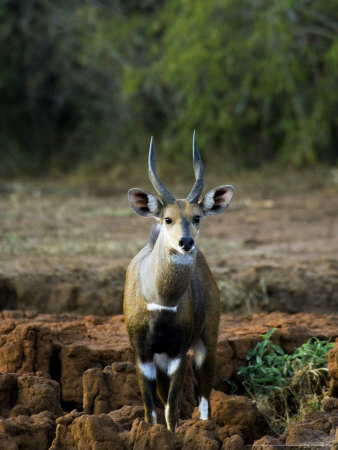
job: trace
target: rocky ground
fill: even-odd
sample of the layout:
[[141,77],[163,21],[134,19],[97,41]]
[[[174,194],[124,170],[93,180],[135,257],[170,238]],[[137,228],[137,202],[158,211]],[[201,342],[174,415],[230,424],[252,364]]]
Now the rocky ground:
[[[200,244],[220,287],[223,312],[217,356],[216,379],[212,399],[212,420],[199,422],[194,395],[195,379],[189,362],[182,398],[181,423],[175,435],[165,429],[162,408],[158,410],[159,424],[152,428],[143,422],[143,409],[135,373],[133,357],[121,315],[125,272],[128,262],[147,241],[151,222],[135,215],[128,206],[125,192],[130,186],[115,190],[98,180],[93,185],[80,188],[48,183],[7,183],[0,185],[0,359],[0,449],[177,449],[260,449],[301,448],[338,448],[338,438],[335,434],[338,422],[338,342],[328,356],[331,380],[329,394],[321,411],[314,412],[302,422],[291,425],[283,436],[273,436],[259,411],[244,395],[230,395],[228,379],[239,383],[237,368],[246,364],[246,352],[255,345],[261,334],[277,327],[272,340],[290,353],[312,336],[334,340],[338,335],[338,175],[318,179],[316,172],[309,176],[291,177],[285,172],[280,186],[268,173],[263,181],[251,174],[248,180],[224,180],[236,186],[234,201],[226,214],[206,219],[201,228]],[[223,184],[223,180],[212,180],[212,185]],[[189,188],[177,186],[178,191],[187,192]]]
[[269,436],[269,428],[260,412],[245,396],[228,394],[229,386],[225,379],[235,380],[238,367],[246,364],[246,352],[255,345],[262,334],[276,326],[273,341],[289,353],[313,335],[323,339],[335,339],[338,335],[338,316],[307,314],[288,315],[281,313],[261,314],[245,318],[238,318],[228,315],[222,316],[217,358],[215,389],[212,394],[212,421],[199,421],[194,394],[195,379],[189,363],[182,396],[181,421],[176,434],[167,431],[164,425],[163,411],[159,403],[158,415],[160,424],[152,427],[143,422],[143,409],[133,358],[122,316],[107,318],[96,316],[54,315],[3,311],[1,315],[0,340],[0,448],[7,449],[147,449],[243,449],[250,445],[255,449],[265,448],[276,449],[281,445],[300,446],[307,442],[309,448],[338,446],[338,438],[335,434],[338,423],[338,339],[335,347],[328,355],[329,368],[331,379],[329,395],[325,402],[323,411],[313,413],[302,423],[292,425],[284,435],[279,437]]

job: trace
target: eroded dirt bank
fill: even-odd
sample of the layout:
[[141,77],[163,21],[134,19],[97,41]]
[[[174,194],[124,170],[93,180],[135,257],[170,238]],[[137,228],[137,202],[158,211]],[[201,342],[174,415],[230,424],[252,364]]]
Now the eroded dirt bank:
[[313,413],[304,424],[292,426],[286,435],[278,439],[266,436],[269,430],[257,408],[244,397],[228,395],[229,384],[223,380],[236,377],[237,368],[245,363],[246,352],[255,345],[260,335],[275,327],[274,341],[289,353],[312,336],[334,340],[338,335],[338,316],[306,314],[289,315],[281,313],[261,314],[250,317],[236,318],[229,315],[222,316],[217,356],[216,382],[212,397],[212,421],[199,421],[194,394],[195,381],[189,364],[182,397],[181,422],[176,435],[165,430],[162,409],[158,411],[159,425],[150,427],[142,421],[143,411],[132,354],[122,316],[106,318],[96,316],[54,315],[3,311],[0,317],[0,448],[49,449],[72,449],[76,448],[117,449],[174,449],[242,449],[260,439],[253,447],[257,449],[269,443],[271,450],[282,444],[301,445],[306,434],[309,442],[333,445],[338,421],[338,341],[328,357],[331,378],[330,391],[331,398],[325,403],[325,411]]
[[[151,222],[134,214],[128,204],[126,195],[96,195],[82,191],[73,192],[18,185],[14,185],[0,192],[0,309],[19,309],[47,313],[60,313],[67,312],[104,315],[121,313],[125,271],[129,260],[147,243]],[[297,192],[294,186],[286,189],[283,194],[238,190],[227,213],[206,219],[202,222],[199,246],[204,253],[219,284],[224,312],[250,313],[263,311],[306,312],[329,313],[338,309],[338,213],[337,188],[320,188],[310,185],[307,191]]]

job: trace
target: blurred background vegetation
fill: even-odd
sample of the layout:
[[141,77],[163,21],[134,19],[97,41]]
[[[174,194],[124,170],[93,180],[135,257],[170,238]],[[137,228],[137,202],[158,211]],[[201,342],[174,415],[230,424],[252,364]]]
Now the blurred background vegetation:
[[2,176],[11,177],[19,174],[42,175],[74,170],[82,166],[93,168],[120,167],[123,174],[130,163],[142,160],[143,171],[150,136],[154,135],[163,161],[180,163],[191,157],[192,132],[196,128],[204,162],[211,166],[222,160],[231,168],[256,167],[268,162],[286,163],[296,167],[303,167],[317,163],[336,164],[338,156],[338,0],[163,0],[2,0],[0,8],[0,171]]

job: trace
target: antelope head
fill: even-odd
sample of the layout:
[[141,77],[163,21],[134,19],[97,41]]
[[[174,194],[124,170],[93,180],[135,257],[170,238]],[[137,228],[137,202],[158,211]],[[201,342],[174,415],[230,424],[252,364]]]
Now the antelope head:
[[130,205],[139,215],[147,217],[153,217],[162,223],[163,237],[166,246],[172,253],[189,254],[195,251],[195,242],[198,236],[199,231],[200,221],[209,215],[220,214],[230,205],[234,190],[232,186],[228,185],[219,186],[213,189],[201,197],[204,185],[203,170],[202,162],[198,150],[196,140],[196,134],[194,131],[193,140],[193,163],[195,175],[195,183],[186,199],[175,199],[156,174],[153,139],[151,137],[149,153],[149,176],[152,184],[157,192],[156,196],[144,190],[136,188],[130,189],[128,193]]

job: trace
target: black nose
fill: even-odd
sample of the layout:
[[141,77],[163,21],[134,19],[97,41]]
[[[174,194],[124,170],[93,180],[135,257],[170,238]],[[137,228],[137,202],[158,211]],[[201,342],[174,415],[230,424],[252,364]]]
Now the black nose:
[[181,238],[179,242],[179,245],[183,250],[188,251],[192,248],[194,244],[194,240],[193,239],[189,237],[190,238]]

